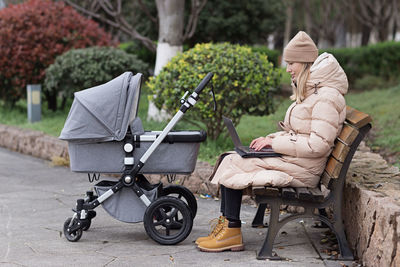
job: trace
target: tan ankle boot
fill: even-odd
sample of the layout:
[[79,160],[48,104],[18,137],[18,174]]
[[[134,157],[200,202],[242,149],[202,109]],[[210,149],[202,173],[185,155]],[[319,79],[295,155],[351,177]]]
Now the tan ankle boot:
[[198,245],[201,242],[209,240],[217,235],[222,228],[225,220],[227,219],[225,217],[221,215],[218,219],[218,221],[217,223],[209,235],[205,237],[200,237],[194,242]]
[[227,250],[236,251],[240,251],[244,249],[243,241],[241,232],[241,228],[228,228],[228,222],[227,218],[224,222],[223,227],[215,237],[208,240],[202,242],[198,244],[199,250],[207,252],[221,252]]

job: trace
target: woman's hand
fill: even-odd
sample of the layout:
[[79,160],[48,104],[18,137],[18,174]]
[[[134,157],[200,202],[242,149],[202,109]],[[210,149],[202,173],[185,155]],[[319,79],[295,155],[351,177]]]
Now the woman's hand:
[[250,147],[251,148],[255,149],[257,151],[261,150],[263,148],[271,147],[272,145],[272,139],[268,137],[260,137],[255,139],[251,142]]

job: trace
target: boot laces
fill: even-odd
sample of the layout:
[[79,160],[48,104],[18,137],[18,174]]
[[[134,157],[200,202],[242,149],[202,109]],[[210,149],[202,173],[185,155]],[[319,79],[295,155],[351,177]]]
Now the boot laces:
[[214,236],[218,234],[223,227],[224,218],[215,218],[211,220],[210,219],[210,223],[209,221],[211,232],[210,230],[210,235],[214,235]]

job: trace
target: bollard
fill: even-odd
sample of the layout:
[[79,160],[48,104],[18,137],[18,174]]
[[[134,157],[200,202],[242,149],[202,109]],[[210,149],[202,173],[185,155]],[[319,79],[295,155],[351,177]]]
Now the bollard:
[[41,85],[39,84],[31,84],[27,85],[27,103],[28,121],[31,123],[36,122],[41,120],[41,99],[40,95],[41,89]]

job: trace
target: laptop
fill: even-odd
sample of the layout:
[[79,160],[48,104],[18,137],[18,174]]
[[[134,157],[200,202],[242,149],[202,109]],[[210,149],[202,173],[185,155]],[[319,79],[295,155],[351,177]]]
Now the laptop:
[[242,157],[244,158],[259,157],[277,157],[282,155],[278,153],[277,153],[271,148],[264,148],[258,151],[257,151],[252,148],[247,147],[249,146],[243,146],[236,130],[231,119],[228,118],[223,116],[223,119],[226,126],[233,142],[235,147],[235,151]]

